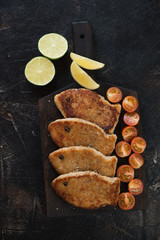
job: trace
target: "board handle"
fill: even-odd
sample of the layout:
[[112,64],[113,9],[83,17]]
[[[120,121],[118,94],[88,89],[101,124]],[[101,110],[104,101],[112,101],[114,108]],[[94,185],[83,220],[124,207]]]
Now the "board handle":
[[87,21],[82,21],[84,22],[73,22],[72,25],[72,32],[73,44],[73,48],[74,52],[78,54],[89,58],[93,58],[93,51],[92,34],[92,28],[91,23]]

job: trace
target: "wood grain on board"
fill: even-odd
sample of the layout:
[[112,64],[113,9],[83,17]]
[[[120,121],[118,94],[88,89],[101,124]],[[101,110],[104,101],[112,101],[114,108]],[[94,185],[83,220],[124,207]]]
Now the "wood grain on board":
[[[51,183],[54,178],[58,176],[57,172],[54,169],[51,165],[49,161],[48,156],[54,150],[58,149],[49,135],[47,128],[49,123],[57,119],[63,118],[60,112],[56,106],[53,99],[56,93],[62,92],[62,89],[45,97],[39,100],[39,106],[40,122],[41,132],[41,136],[44,170],[45,188],[46,200],[47,216],[69,216],[83,214],[87,214],[88,210],[78,209],[67,203],[57,195],[51,186]],[[123,109],[120,118],[120,120],[116,128],[115,132],[117,135],[118,139],[117,141],[123,140],[121,134],[122,130],[125,125],[123,121],[123,116],[124,112]],[[145,190],[142,194],[136,197],[136,204],[134,209],[143,209],[145,202]],[[110,86],[108,83],[102,82],[100,88],[96,90],[97,93],[105,97],[106,91]],[[144,167],[140,167],[142,168],[135,170],[135,177],[140,179],[145,183],[145,178]],[[137,92],[127,89],[121,88],[124,97],[128,95],[134,96],[138,99]],[[112,207],[107,206],[98,210],[89,210],[91,212],[95,213],[99,211],[100,212],[106,213],[115,209]],[[117,167],[123,164],[128,164],[128,158],[119,158]],[[121,191],[123,192],[127,191],[127,183],[121,183]],[[74,84],[70,85],[63,89],[63,90],[72,88],[79,88],[78,84]],[[141,136],[141,126],[140,121],[138,125],[137,124],[138,135]],[[113,151],[112,155],[116,154]]]
[[[48,156],[54,150],[58,149],[56,145],[53,142],[49,135],[47,128],[50,122],[63,117],[57,108],[53,100],[55,95],[65,89],[76,88],[80,87],[77,83],[73,83],[75,84],[70,85],[39,100],[39,107],[40,121],[41,135],[43,158],[44,170],[45,188],[46,202],[47,216],[66,216],[86,213],[87,215],[88,210],[84,210],[75,208],[67,203],[57,195],[51,187],[51,183],[54,178],[58,176],[57,172],[54,170],[49,161]],[[74,51],[79,54],[89,57],[93,57],[92,32],[92,28],[90,22],[78,22],[72,24],[73,39]],[[117,134],[118,140],[123,140],[121,136],[121,131],[125,125],[122,118],[123,110],[121,116],[115,132]],[[101,84],[100,88],[95,91],[104,97],[106,97],[106,90],[111,86],[104,81]],[[144,193],[137,197],[138,199],[136,202],[135,209],[143,209],[144,205]],[[137,92],[127,89],[121,88],[124,97],[130,95],[134,96],[138,99]],[[140,168],[142,169],[136,171],[135,177],[140,178],[144,183],[144,168]],[[112,211],[114,208],[107,206],[98,210],[91,210],[94,212],[100,211],[105,212]],[[128,158],[119,159],[117,166],[128,163]],[[128,191],[127,184],[121,183],[121,191],[124,192]],[[141,130],[139,122],[138,129],[139,136],[141,136]]]

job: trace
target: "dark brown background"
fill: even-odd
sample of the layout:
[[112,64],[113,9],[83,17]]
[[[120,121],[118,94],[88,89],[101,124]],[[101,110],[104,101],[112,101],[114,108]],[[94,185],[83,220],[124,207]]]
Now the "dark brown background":
[[[100,0],[82,1],[72,0],[68,1],[54,0],[21,1],[1,0],[0,5],[0,71],[1,75],[0,82],[0,183],[0,238],[4,240],[33,239],[96,239],[107,239],[111,240],[116,239],[148,239],[160,239],[160,161],[160,129],[159,125],[160,119],[160,40],[160,2],[155,0],[111,1]],[[96,78],[100,84],[102,80],[138,91],[143,135],[147,142],[147,148],[144,154],[148,196],[146,198],[146,210],[124,212],[116,211],[112,213],[89,214],[84,216],[56,218],[48,218],[45,214],[45,201],[42,158],[38,110],[38,100],[43,97],[73,82],[69,70],[70,61],[69,52],[73,50],[71,21],[89,20],[92,24],[93,34],[94,58],[106,63],[106,67],[96,73]],[[32,86],[24,78],[24,67],[30,59],[40,54],[37,48],[37,42],[40,37],[48,32],[56,32],[65,36],[69,43],[69,51],[62,59],[55,61],[56,73],[54,81],[46,87],[40,88]]]

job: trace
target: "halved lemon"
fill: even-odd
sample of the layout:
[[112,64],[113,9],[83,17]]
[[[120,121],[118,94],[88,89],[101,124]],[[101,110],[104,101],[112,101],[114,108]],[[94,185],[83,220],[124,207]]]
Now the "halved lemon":
[[102,68],[106,65],[105,64],[91,59],[80,55],[76,54],[72,52],[70,54],[71,59],[76,62],[79,66],[89,70],[94,70]]
[[55,73],[55,68],[53,63],[48,59],[44,57],[36,57],[34,58],[26,64],[25,71],[25,75],[28,81],[35,85],[42,86],[43,86],[51,82],[54,77]]
[[71,64],[70,68],[71,74],[75,81],[79,84],[84,87],[92,90],[96,89],[100,87],[100,85],[95,82],[87,73],[78,66],[76,62],[73,61]]
[[65,54],[68,49],[68,43],[66,39],[61,35],[56,33],[50,33],[41,37],[38,42],[38,48],[39,50],[42,54],[43,55],[51,59],[57,59],[61,57]]

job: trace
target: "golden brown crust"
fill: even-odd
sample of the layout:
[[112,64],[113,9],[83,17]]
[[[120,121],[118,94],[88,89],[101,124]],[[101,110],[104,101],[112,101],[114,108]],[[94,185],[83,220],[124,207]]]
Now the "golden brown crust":
[[117,164],[117,158],[114,156],[106,156],[104,155],[100,152],[92,148],[90,148],[82,146],[72,146],[74,147],[69,147],[61,148],[51,153],[49,156],[50,161],[52,165],[59,174],[63,174],[75,171],[94,171],[100,174],[101,175],[112,177],[115,175],[115,172]]
[[121,110],[121,105],[119,104],[111,104],[101,96],[95,92],[87,89],[79,88],[81,89],[69,89],[60,93],[60,94],[55,95],[54,100],[57,107],[65,118],[81,118],[88,121],[92,122],[103,128],[106,133],[113,133],[116,126],[118,122]]
[[59,119],[49,124],[48,129],[50,133],[51,137],[57,146],[61,147],[78,146],[83,146],[90,147],[94,148],[99,151],[105,155],[109,155],[113,152],[117,138],[118,137],[114,134],[110,134],[112,135],[107,134],[99,127],[95,124],[81,119],[75,118],[68,118],[64,119]]
[[118,199],[120,191],[120,180],[117,178],[113,178],[102,176],[96,173],[88,171],[84,172],[70,173],[61,175],[52,181],[52,186],[58,195],[64,199],[67,202],[77,207],[89,209],[95,209],[106,206],[107,205],[111,205],[116,206]]

